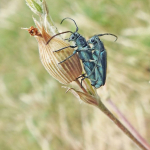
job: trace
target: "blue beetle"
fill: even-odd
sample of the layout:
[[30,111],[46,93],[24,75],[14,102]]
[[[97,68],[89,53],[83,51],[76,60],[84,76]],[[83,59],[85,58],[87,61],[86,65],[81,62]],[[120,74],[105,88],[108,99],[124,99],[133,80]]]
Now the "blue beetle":
[[81,85],[82,87],[82,82],[85,78],[89,78],[91,82],[91,85],[94,86],[96,85],[97,81],[97,79],[95,79],[95,73],[93,69],[95,65],[95,62],[91,62],[93,61],[92,58],[92,50],[86,41],[85,38],[78,33],[78,27],[76,23],[73,19],[69,18],[64,18],[61,22],[61,23],[66,19],[70,19],[74,22],[76,26],[76,30],[75,32],[69,31],[64,32],[60,33],[57,34],[52,37],[51,38],[47,43],[47,44],[56,36],[61,34],[68,33],[68,32],[72,33],[69,38],[70,39],[66,39],[70,42],[70,41],[74,41],[75,42],[75,46],[72,46],[64,47],[58,50],[57,50],[53,52],[57,52],[69,47],[74,48],[78,48],[74,50],[72,55],[71,55],[64,60],[60,62],[59,63],[59,64],[62,63],[71,57],[78,52],[79,57],[81,60],[83,64],[84,69],[87,75],[85,77],[85,74],[84,74],[79,77],[84,77],[81,80]]
[[116,37],[116,38],[115,42],[117,40],[117,36],[113,34],[109,33],[105,33],[105,34],[94,35],[94,36],[90,38],[87,42],[88,44],[92,44],[94,46],[91,49],[93,50],[92,57],[94,63],[95,61],[95,68],[94,66],[95,74],[95,75],[97,82],[95,85],[95,88],[98,88],[105,84],[106,79],[107,63],[107,53],[103,43],[99,38],[99,36],[108,35],[112,35]]
[[[108,33],[96,35],[91,38],[86,42],[85,38],[78,33],[78,27],[76,23],[73,19],[69,18],[64,18],[61,22],[61,23],[66,19],[70,19],[74,22],[76,26],[76,30],[75,32],[69,31],[62,32],[55,35],[47,42],[47,44],[56,36],[61,34],[68,33],[68,32],[72,33],[69,38],[70,39],[66,39],[70,42],[70,41],[74,41],[75,42],[75,46],[72,46],[64,47],[58,50],[57,50],[53,52],[57,52],[69,47],[74,48],[78,48],[74,50],[73,54],[68,57],[64,60],[60,62],[59,63],[59,64],[62,63],[71,57],[78,52],[79,57],[82,61],[84,69],[87,75],[86,77],[85,74],[84,74],[79,77],[83,77],[81,80],[81,85],[82,87],[82,82],[85,78],[89,78],[91,82],[91,85],[95,87],[95,88],[99,88],[101,86],[105,84],[106,78],[107,60],[107,54],[103,44],[100,40],[98,36],[108,35],[112,35],[115,36],[115,35]],[[88,45],[93,43],[93,47],[92,48]]]

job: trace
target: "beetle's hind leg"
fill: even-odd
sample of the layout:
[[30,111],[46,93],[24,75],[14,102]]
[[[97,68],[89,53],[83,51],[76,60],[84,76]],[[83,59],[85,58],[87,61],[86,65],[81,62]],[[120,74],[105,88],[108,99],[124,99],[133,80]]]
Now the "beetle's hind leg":
[[85,77],[86,73],[83,73],[83,74],[76,78],[77,79],[82,78],[80,77]]
[[[98,81],[99,80],[91,79],[90,78],[91,83],[93,81],[95,83],[90,85],[95,86]],[[85,77],[81,79],[81,87],[83,87],[82,85],[83,79],[84,81],[87,77],[89,80],[89,76],[85,76]]]

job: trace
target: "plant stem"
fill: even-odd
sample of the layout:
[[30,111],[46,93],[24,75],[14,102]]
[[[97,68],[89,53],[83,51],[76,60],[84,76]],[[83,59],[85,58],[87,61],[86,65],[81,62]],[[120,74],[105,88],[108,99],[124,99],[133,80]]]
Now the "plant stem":
[[133,141],[143,150],[148,150],[144,145],[137,140],[125,126],[111,113],[100,100],[99,102],[99,104],[98,108],[108,116],[121,130]]
[[111,100],[112,99],[108,99],[107,101],[111,106],[117,114],[126,124],[130,130],[137,138],[147,149],[150,149],[150,146],[147,142],[138,132],[131,124],[127,119],[122,113]]

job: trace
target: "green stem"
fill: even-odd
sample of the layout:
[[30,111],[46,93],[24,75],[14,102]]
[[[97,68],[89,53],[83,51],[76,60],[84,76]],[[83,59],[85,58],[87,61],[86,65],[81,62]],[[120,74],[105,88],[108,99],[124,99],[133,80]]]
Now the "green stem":
[[145,146],[140,143],[131,133],[117,118],[106,108],[104,104],[100,101],[99,104],[98,108],[108,116],[121,130],[133,141],[143,150],[147,150],[149,149],[145,148]]

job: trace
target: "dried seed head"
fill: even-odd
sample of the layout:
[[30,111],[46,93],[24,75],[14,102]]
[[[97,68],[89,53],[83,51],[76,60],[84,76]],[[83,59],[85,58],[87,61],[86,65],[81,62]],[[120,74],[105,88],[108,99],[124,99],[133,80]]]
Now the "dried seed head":
[[74,50],[75,49],[69,48],[67,48],[63,50],[58,52],[53,52],[56,50],[58,50],[64,47],[66,47],[70,45],[61,39],[56,37],[47,44],[46,45],[47,41],[51,38],[51,35],[46,32],[45,29],[38,24],[36,24],[38,27],[40,31],[39,33],[38,29],[33,27],[33,26],[28,29],[29,33],[36,38],[38,42],[40,58],[43,65],[50,75],[52,75],[55,79],[64,84],[67,84],[75,80],[76,80],[77,77],[82,74],[82,68],[77,54],[74,55],[63,63],[59,64],[58,63],[62,61],[72,54]]

